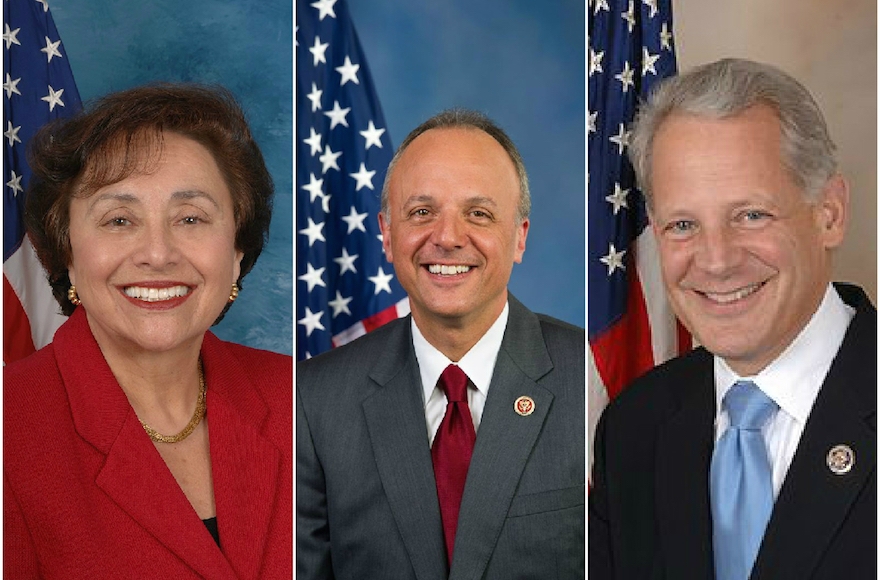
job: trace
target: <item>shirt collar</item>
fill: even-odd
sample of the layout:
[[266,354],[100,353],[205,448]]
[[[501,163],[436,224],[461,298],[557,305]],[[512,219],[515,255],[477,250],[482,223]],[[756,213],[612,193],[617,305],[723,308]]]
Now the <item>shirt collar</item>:
[[[497,358],[504,335],[509,313],[509,306],[506,302],[504,308],[494,323],[473,347],[456,363],[467,375],[471,382],[483,395],[487,396]],[[424,397],[422,402],[427,403],[444,369],[453,362],[426,340],[418,328],[413,317],[411,324],[414,348],[419,367]]]
[[755,376],[741,377],[719,356],[714,356],[714,364],[716,387],[716,410],[720,413],[723,397],[732,385],[739,380],[751,380],[785,412],[801,423],[805,423],[830,366],[841,345],[848,326],[855,313],[853,308],[845,304],[831,284],[829,284],[820,306],[792,343],[785,349],[783,353]]

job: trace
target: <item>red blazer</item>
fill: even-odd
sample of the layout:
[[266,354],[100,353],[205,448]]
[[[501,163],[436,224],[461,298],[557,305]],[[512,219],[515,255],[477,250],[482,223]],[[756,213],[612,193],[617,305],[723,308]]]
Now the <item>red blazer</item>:
[[79,308],[57,332],[52,343],[33,355],[4,369],[3,435],[4,505],[4,578],[129,578],[292,579],[292,358],[221,341],[208,331],[201,351],[207,383],[207,413],[215,499],[221,549],[215,543],[149,439],[105,361],[91,333],[83,309]]

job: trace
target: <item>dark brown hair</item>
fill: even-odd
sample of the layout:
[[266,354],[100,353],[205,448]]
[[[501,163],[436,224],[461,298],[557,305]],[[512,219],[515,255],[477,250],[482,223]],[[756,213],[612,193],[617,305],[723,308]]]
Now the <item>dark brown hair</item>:
[[[99,99],[72,118],[55,120],[41,128],[29,143],[28,162],[33,172],[25,203],[25,222],[29,237],[44,268],[56,299],[65,315],[71,315],[75,306],[66,298],[70,284],[68,269],[72,257],[69,235],[69,210],[72,197],[88,197],[104,186],[119,182],[135,173],[149,170],[161,150],[163,133],[168,131],[190,138],[203,146],[212,154],[232,195],[236,228],[235,248],[243,253],[238,284],[253,267],[268,236],[274,187],[261,153],[249,129],[243,111],[231,93],[222,87],[185,84],[154,84],[110,94]],[[227,304],[217,321],[221,319],[228,308]]]

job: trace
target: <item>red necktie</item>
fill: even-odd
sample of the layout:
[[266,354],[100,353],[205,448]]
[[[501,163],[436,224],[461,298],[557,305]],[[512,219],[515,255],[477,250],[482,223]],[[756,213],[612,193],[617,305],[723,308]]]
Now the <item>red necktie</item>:
[[443,371],[437,385],[446,395],[448,401],[445,415],[435,436],[432,448],[432,457],[448,560],[451,566],[454,542],[462,496],[476,436],[471,415],[467,401],[467,391],[468,377],[457,365],[450,365]]

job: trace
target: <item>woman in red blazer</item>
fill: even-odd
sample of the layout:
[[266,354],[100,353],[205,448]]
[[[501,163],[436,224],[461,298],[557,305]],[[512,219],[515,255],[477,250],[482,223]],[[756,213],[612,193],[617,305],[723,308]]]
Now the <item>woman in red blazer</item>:
[[267,579],[292,577],[292,358],[221,341],[208,330],[230,307],[263,247],[271,214],[272,181],[237,103],[226,90],[185,85],[153,85],[109,95],[76,117],[48,125],[33,138],[30,163],[33,173],[25,207],[27,230],[63,312],[69,317],[46,348],[4,369],[4,578],[154,578]]

